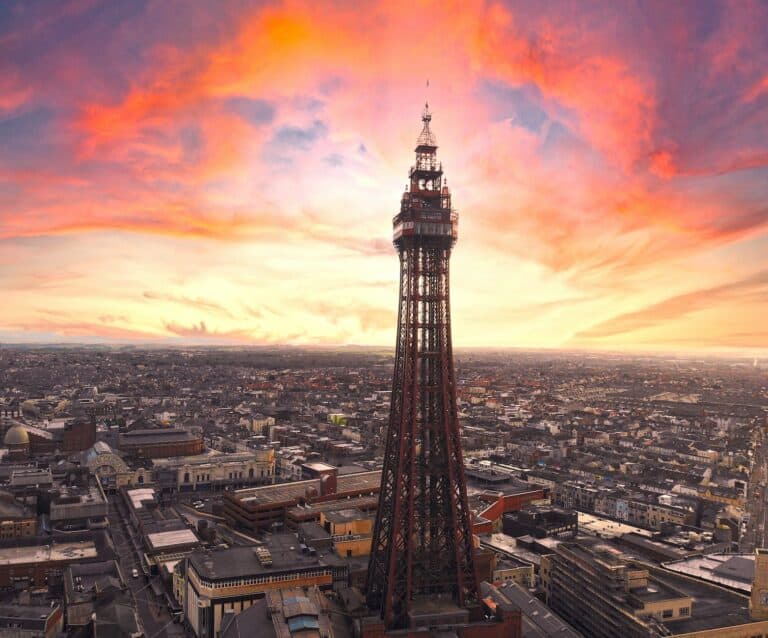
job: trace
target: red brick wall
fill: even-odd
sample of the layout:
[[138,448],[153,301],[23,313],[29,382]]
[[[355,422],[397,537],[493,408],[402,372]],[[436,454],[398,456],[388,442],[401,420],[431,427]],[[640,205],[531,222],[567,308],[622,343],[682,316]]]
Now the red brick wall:
[[[487,508],[478,515],[486,519],[492,523],[500,519],[504,513],[518,511],[533,501],[544,499],[548,497],[548,489],[544,488],[518,494],[501,496]],[[474,526],[474,533],[487,533],[488,524],[483,523]]]
[[92,447],[96,440],[96,426],[94,422],[87,421],[72,423],[70,427],[66,427],[63,433],[62,450],[67,453],[82,451]]
[[159,458],[181,456],[187,456],[201,454],[203,450],[203,444],[202,439],[193,439],[193,440],[176,443],[161,443],[137,445],[128,444],[124,444],[121,450],[127,453],[132,454],[140,458]]

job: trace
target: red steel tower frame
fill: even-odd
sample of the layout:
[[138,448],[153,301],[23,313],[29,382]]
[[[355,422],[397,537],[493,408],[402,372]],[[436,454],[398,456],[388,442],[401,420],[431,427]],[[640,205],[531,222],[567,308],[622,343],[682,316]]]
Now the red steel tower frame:
[[478,584],[473,559],[472,530],[467,498],[456,401],[456,388],[452,349],[449,291],[449,258],[457,237],[458,215],[451,207],[451,197],[436,155],[437,145],[430,128],[431,114],[425,104],[423,128],[417,142],[415,164],[410,170],[410,182],[402,198],[400,213],[393,218],[393,242],[400,258],[400,281],[398,301],[398,329],[390,415],[379,500],[367,580],[367,604],[373,610],[379,610],[387,630],[407,628],[410,614],[420,600],[441,600],[462,608],[475,607],[478,600]]

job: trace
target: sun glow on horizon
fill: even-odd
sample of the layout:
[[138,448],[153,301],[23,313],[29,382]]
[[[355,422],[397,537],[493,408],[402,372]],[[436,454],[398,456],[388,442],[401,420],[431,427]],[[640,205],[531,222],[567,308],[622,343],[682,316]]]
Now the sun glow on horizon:
[[0,342],[89,341],[147,343],[393,345],[399,263],[391,243],[391,225],[412,160],[427,76],[439,152],[460,218],[460,234],[450,267],[455,346],[757,352],[768,347],[768,76],[768,7],[763,3],[681,3],[655,10],[632,3],[607,2],[584,6],[511,2],[372,2],[359,6],[289,0],[248,6],[235,2],[177,8],[173,3],[11,2],[0,8],[0,292]]

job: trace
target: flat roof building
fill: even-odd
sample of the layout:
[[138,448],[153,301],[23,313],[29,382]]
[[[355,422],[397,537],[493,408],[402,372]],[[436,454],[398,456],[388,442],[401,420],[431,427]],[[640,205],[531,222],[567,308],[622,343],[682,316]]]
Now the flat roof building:
[[122,453],[141,459],[150,459],[166,457],[189,456],[201,454],[203,450],[203,443],[201,435],[184,428],[159,428],[155,429],[138,429],[119,434],[119,448]]
[[0,492],[0,539],[16,538],[34,536],[37,531],[37,514],[32,508],[14,498],[13,494],[6,492]]
[[669,636],[704,638],[710,636],[726,636],[730,638],[748,638],[768,632],[768,621],[753,622],[750,617],[748,597],[716,586],[629,559],[617,550],[600,542],[585,543],[559,543],[554,554],[542,557],[540,572],[548,606],[586,636],[597,638],[611,638],[615,636],[643,638]]
[[197,638],[215,638],[220,631],[223,614],[228,610],[243,611],[270,592],[289,587],[303,587],[307,586],[332,587],[334,569],[315,556],[302,552],[294,534],[278,534],[271,537],[269,544],[253,547],[233,547],[223,550],[194,552],[186,559],[185,604],[185,617]]
[[542,538],[551,536],[558,537],[567,537],[574,538],[578,533],[578,517],[575,511],[547,505],[547,506],[531,507],[517,511],[505,513],[502,519],[502,527],[505,534],[515,537],[530,535],[535,538]]
[[73,563],[93,562],[114,557],[111,541],[103,530],[93,532],[77,532],[64,535],[48,536],[44,538],[21,539],[0,542],[0,588],[24,585],[34,587],[47,587],[50,573],[58,573],[65,567]]
[[0,636],[4,636],[16,638],[53,638],[62,632],[64,624],[64,615],[61,605],[57,603],[47,604],[21,604],[15,602],[11,604],[0,604]]
[[[229,524],[242,527],[253,532],[273,529],[273,526],[284,526],[288,523],[287,511],[299,505],[309,505],[313,508],[317,505],[349,498],[364,497],[375,497],[379,492],[381,476],[381,471],[373,471],[337,476],[333,490],[323,492],[322,478],[241,490],[224,494],[224,516]],[[306,517],[295,517],[295,524],[320,518],[313,515]],[[355,503],[355,507],[368,509],[364,503]],[[327,482],[324,487],[328,488],[331,484]]]

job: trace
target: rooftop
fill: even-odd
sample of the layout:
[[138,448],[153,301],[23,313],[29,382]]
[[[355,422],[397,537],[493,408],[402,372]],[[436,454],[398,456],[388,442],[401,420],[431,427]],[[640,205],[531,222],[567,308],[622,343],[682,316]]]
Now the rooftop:
[[349,522],[366,518],[365,514],[357,508],[348,508],[341,510],[332,510],[325,512],[325,519],[330,522],[339,523]]
[[651,568],[656,581],[665,582],[693,599],[692,616],[688,619],[664,624],[672,634],[681,634],[698,631],[710,630],[744,624],[751,622],[748,609],[749,601],[747,597],[709,584],[682,577],[660,569]]
[[98,554],[94,541],[82,541],[80,542],[68,542],[45,545],[34,545],[18,547],[0,547],[0,565],[8,565],[38,563],[57,561],[79,560],[89,558],[96,558]]
[[[242,502],[255,505],[271,503],[290,502],[306,495],[307,490],[314,489],[319,493],[320,487],[320,479],[309,480],[237,490],[233,494]],[[337,493],[342,493],[354,491],[376,491],[380,488],[381,476],[381,471],[371,471],[339,476],[337,480]]]
[[335,466],[326,463],[320,462],[310,462],[303,464],[303,466],[313,471],[318,472],[325,472],[335,470]]
[[653,532],[640,528],[596,515],[578,512],[578,521],[579,531],[585,533],[605,538],[615,538],[627,534],[632,533],[649,538],[653,536]]
[[329,513],[337,511],[341,502],[348,508],[366,511],[374,510],[378,504],[378,496],[361,496],[347,499],[330,501],[308,504],[304,506],[297,505],[288,509],[287,514],[288,518],[295,520],[304,520],[311,518],[319,517],[320,512],[327,512]]
[[147,534],[146,538],[149,544],[152,549],[165,549],[176,546],[197,544],[199,542],[197,537],[191,529],[183,529],[159,532]]
[[131,445],[154,444],[161,442],[184,442],[194,440],[200,438],[188,430],[183,428],[158,428],[156,429],[142,429],[130,431],[120,434],[119,441],[120,446],[126,444]]
[[754,554],[709,554],[693,556],[689,558],[663,563],[663,567],[672,572],[696,578],[749,594],[754,573]]
[[337,638],[349,638],[352,634],[348,621],[333,602],[316,588],[312,587],[307,589],[285,589],[269,592],[265,598],[256,601],[247,609],[231,618],[223,618],[221,632],[222,638],[239,638],[247,636],[258,636],[262,638],[288,638],[293,635],[305,638],[313,638],[317,636],[333,636]]
[[24,504],[16,500],[12,495],[5,492],[0,492],[0,518],[7,520],[26,518],[36,518],[36,513],[30,508]]
[[127,490],[126,493],[131,502],[132,506],[136,510],[143,508],[142,501],[154,501],[155,497],[155,492],[153,488],[135,488],[137,489]]
[[91,600],[96,592],[112,587],[119,589],[124,589],[126,585],[123,581],[116,560],[80,564],[75,564],[68,566],[64,573],[64,583],[67,605],[84,600]]
[[206,454],[168,458],[161,458],[152,460],[152,465],[156,467],[178,468],[187,465],[199,467],[208,465],[212,466],[217,464],[241,462],[251,460],[256,456],[253,452],[244,452],[246,453],[212,454]]
[[298,539],[291,533],[273,535],[267,544],[259,547],[266,548],[271,553],[272,565],[265,567],[259,559],[255,547],[231,547],[224,550],[208,552],[195,552],[189,556],[190,563],[197,573],[209,580],[225,580],[263,574],[278,573],[305,568],[324,566],[318,558],[301,552]]
[[[517,584],[509,581],[500,585],[491,595],[494,599],[498,596],[520,609],[522,616],[522,638],[581,638],[581,634],[576,631],[543,603]],[[491,591],[486,585],[484,589]]]
[[56,608],[48,605],[26,605],[14,604],[12,605],[0,605],[0,621],[3,625],[8,626],[10,621],[15,625],[20,626],[20,628],[10,629],[4,628],[4,633],[19,635],[23,635],[23,628],[28,630],[35,629],[41,631],[44,629],[47,619]]

